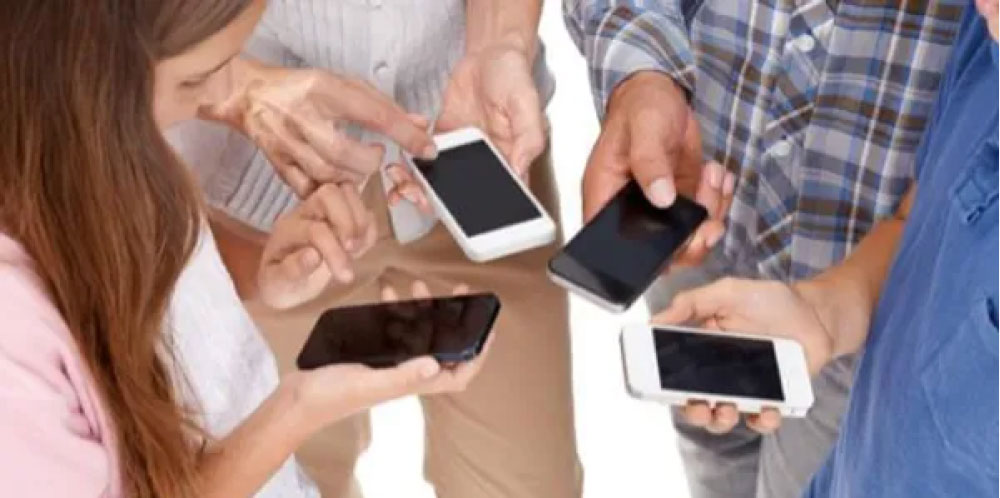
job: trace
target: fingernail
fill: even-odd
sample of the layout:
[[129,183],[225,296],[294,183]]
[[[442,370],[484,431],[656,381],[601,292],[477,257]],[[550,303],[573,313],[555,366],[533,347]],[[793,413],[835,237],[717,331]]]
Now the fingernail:
[[724,195],[730,195],[733,193],[735,186],[735,177],[731,172],[726,172],[723,182],[723,191]]
[[428,159],[436,159],[438,152],[436,147],[432,144],[427,146],[423,149],[422,154],[423,158]]
[[308,250],[303,254],[301,262],[305,268],[310,268],[314,267],[319,264],[320,260],[319,254],[314,250]]
[[353,272],[350,269],[342,268],[337,271],[337,275],[340,280],[345,283],[349,283],[353,280],[354,276]]
[[429,378],[434,376],[438,372],[439,368],[438,364],[436,362],[428,361],[420,369],[420,374],[422,378]]
[[406,199],[412,203],[417,204],[419,203],[419,198],[416,193],[415,193],[411,191],[404,191],[402,194]]
[[708,177],[709,183],[712,188],[717,190],[723,187],[723,180],[724,174],[721,168],[721,166],[716,163],[708,163]]
[[712,248],[723,238],[724,232],[719,231],[721,232],[713,233],[706,239],[706,248]]
[[672,183],[665,178],[659,178],[650,183],[647,189],[650,200],[653,204],[660,208],[666,208],[672,205],[676,197],[676,191]]

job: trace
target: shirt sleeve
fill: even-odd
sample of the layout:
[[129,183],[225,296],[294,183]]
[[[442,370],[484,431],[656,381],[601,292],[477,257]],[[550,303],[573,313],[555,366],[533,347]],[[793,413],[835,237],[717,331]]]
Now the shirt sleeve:
[[113,487],[112,457],[99,437],[95,419],[88,417],[80,393],[70,377],[65,358],[68,343],[53,328],[52,319],[58,315],[42,296],[41,292],[24,283],[24,278],[0,265],[0,481],[4,496],[48,498],[67,497],[95,498],[105,496]]
[[587,61],[591,85],[598,114],[603,119],[607,104],[612,92],[619,83],[638,71],[650,70],[662,72],[670,76],[690,94],[694,91],[695,62],[682,9],[679,0],[563,0],[564,19],[571,37]]

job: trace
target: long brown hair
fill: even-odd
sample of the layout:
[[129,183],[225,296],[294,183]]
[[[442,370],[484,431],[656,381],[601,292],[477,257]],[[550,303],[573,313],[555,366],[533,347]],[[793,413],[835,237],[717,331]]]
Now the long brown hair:
[[196,454],[189,429],[193,427],[177,395],[165,351],[163,327],[169,298],[198,238],[200,207],[194,185],[158,130],[152,110],[156,61],[181,53],[225,27],[249,6],[250,0],[34,0],[0,2],[0,165],[0,228],[25,246],[76,341],[114,428],[124,492],[130,497],[187,497],[197,495]]

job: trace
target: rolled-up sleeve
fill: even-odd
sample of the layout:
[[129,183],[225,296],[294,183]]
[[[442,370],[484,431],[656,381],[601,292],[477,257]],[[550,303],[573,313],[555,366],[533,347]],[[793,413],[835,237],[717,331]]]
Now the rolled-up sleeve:
[[594,100],[599,116],[603,117],[611,94],[617,85],[634,73],[649,70],[662,72],[670,76],[690,93],[694,91],[695,62],[682,10],[678,0],[563,0],[564,18],[570,35],[587,61]]

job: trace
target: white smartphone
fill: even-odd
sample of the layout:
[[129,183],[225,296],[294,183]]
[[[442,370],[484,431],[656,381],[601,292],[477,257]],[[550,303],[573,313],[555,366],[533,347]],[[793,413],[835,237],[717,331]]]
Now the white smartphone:
[[434,136],[439,155],[436,159],[429,161],[412,159],[416,175],[444,224],[469,258],[474,261],[484,262],[552,243],[556,236],[556,224],[480,129],[469,127]]
[[722,332],[671,326],[630,325],[622,329],[621,342],[627,388],[633,397],[682,406],[691,400],[705,401],[710,404],[731,403],[741,412],[758,413],[764,408],[774,408],[787,417],[804,417],[814,400],[804,352],[800,344],[793,340],[747,334]]

